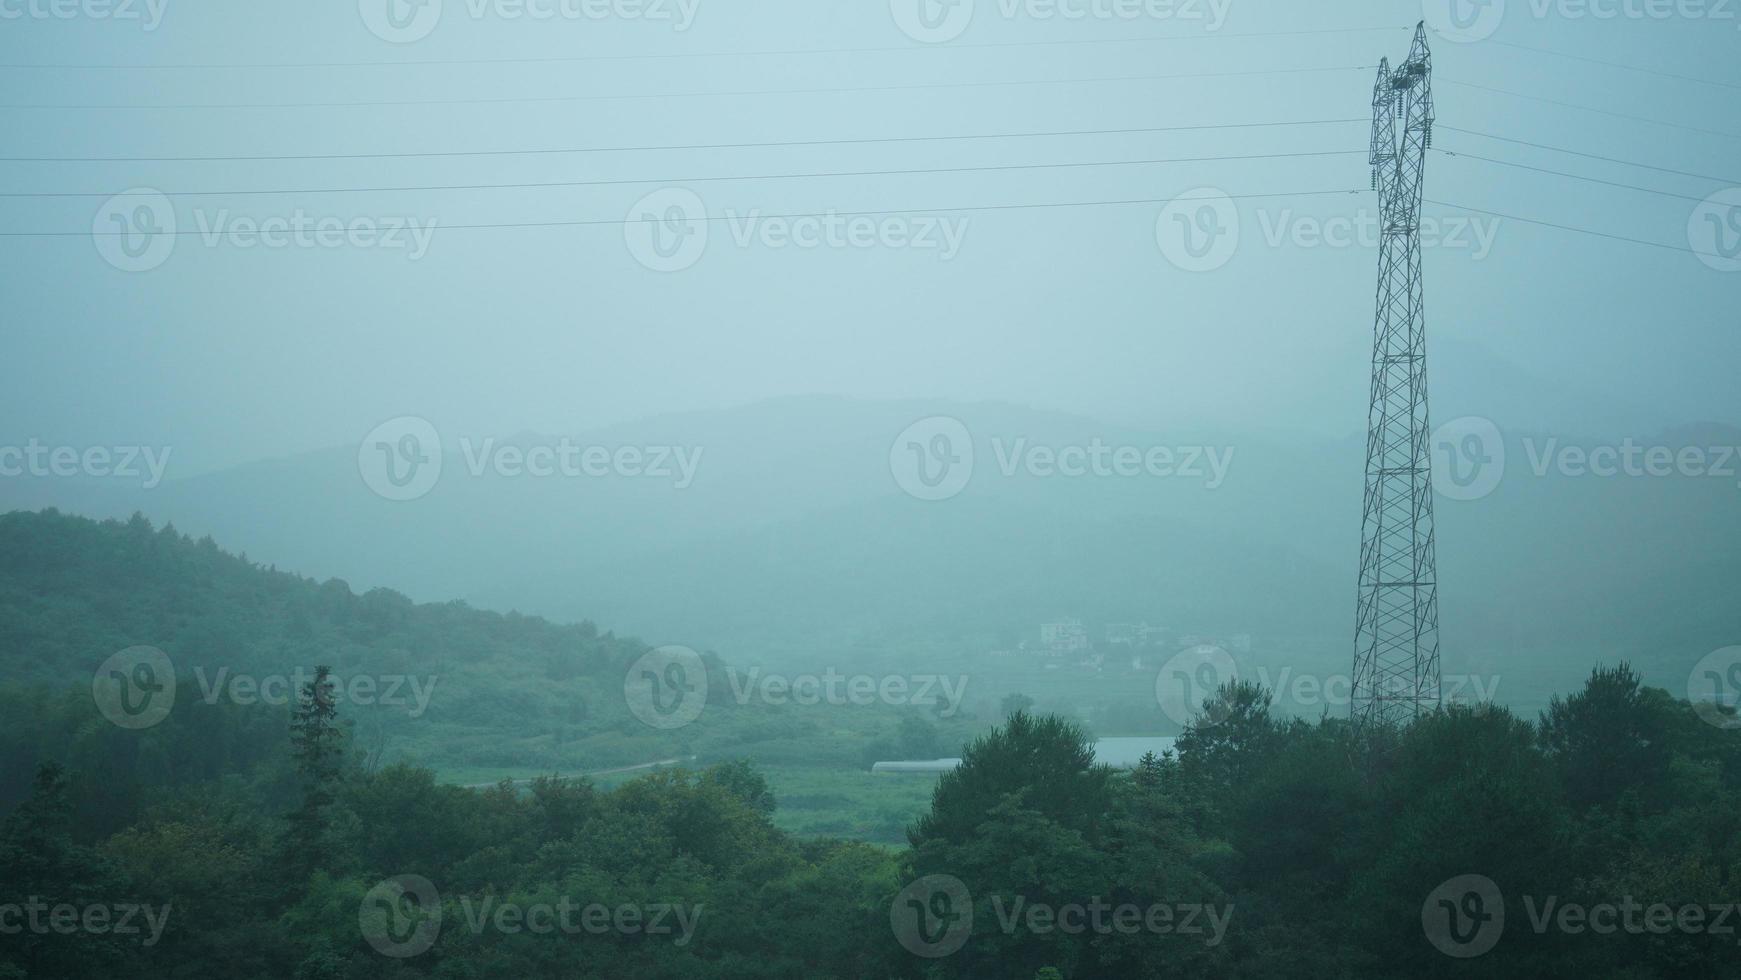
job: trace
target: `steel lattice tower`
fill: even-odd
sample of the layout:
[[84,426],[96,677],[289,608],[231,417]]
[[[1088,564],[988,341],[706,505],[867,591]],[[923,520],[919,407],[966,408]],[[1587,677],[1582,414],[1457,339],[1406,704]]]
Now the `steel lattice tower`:
[[1431,145],[1434,107],[1431,85],[1431,58],[1424,24],[1419,26],[1408,59],[1391,71],[1387,58],[1379,66],[1373,101],[1371,162],[1380,204],[1381,231],[1357,612],[1352,713],[1356,726],[1400,726],[1440,704],[1440,655],[1420,231],[1425,157]]

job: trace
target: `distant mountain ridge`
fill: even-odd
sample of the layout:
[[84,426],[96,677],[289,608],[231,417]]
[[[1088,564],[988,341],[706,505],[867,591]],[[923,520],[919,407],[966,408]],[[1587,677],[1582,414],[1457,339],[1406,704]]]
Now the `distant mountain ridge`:
[[[598,621],[652,640],[718,649],[732,661],[928,641],[971,644],[1019,639],[1050,618],[1163,622],[1193,631],[1338,638],[1350,627],[1364,440],[1140,429],[1014,405],[809,397],[764,402],[728,411],[667,416],[570,436],[578,446],[693,446],[703,453],[691,487],[656,478],[471,476],[459,441],[469,435],[474,453],[485,435],[442,432],[446,457],[441,481],[423,498],[395,503],[369,491],[350,446],[168,483],[152,492],[6,485],[6,492],[47,491],[66,509],[101,516],[146,515],[224,541],[284,567],[341,576],[362,586],[390,583],[419,598],[463,597],[479,606]],[[1741,582],[1734,480],[1536,478],[1521,445],[1552,437],[1509,430],[1507,477],[1488,498],[1438,503],[1445,632],[1466,648],[1551,643],[1635,644],[1662,635],[1649,610],[1685,607],[1686,618],[1671,627],[1689,647],[1741,635],[1737,614],[1708,600]],[[1208,447],[1232,453],[1225,484],[1148,475],[1072,478],[1001,472],[1009,447],[1082,447],[1098,441],[1114,447]],[[960,495],[940,501],[915,500],[894,478],[890,456],[896,437],[918,419],[958,418],[975,444],[974,475]],[[1741,443],[1741,430],[1708,424],[1639,439]],[[524,434],[494,444],[524,446],[556,441]]]

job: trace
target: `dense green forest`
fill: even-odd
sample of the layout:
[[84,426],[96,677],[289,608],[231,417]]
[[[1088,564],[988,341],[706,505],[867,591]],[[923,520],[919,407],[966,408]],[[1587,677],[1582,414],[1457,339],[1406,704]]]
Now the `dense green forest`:
[[[285,707],[313,664],[331,665],[335,678],[381,680],[370,703],[344,705],[357,744],[373,763],[408,762],[434,769],[442,780],[472,784],[552,773],[595,772],[673,758],[700,764],[750,758],[816,808],[782,815],[788,827],[896,842],[927,789],[921,785],[840,785],[842,772],[862,772],[877,759],[943,757],[982,724],[964,713],[943,718],[935,708],[873,705],[845,712],[735,697],[747,681],[706,651],[706,711],[689,726],[653,728],[633,716],[624,701],[624,672],[648,646],[601,632],[590,622],[562,626],[537,617],[479,611],[459,602],[420,605],[385,588],[358,595],[342,580],[319,582],[259,565],[136,516],[128,522],[99,522],[51,511],[0,515],[0,646],[8,655],[9,682],[0,692],[7,717],[35,717],[36,724],[0,735],[9,773],[71,740],[111,739],[120,732],[86,731],[91,673],[112,653],[144,643],[170,656],[183,686],[174,703],[200,718],[265,698],[257,691],[239,700],[230,686],[238,678],[265,688],[265,679],[280,679],[278,706]],[[180,779],[187,755],[169,751],[162,778]],[[0,806],[17,802],[21,780],[0,784]],[[57,697],[70,683],[87,686],[65,706]],[[93,802],[117,821],[133,816]]]
[[[762,708],[726,710],[719,721],[663,733],[630,718],[621,699],[622,672],[646,647],[590,628],[407,601],[271,571],[140,521],[100,525],[51,513],[0,518],[0,641],[8,671],[0,754],[0,978],[175,977],[349,978],[1464,977],[1716,978],[1734,976],[1741,859],[1741,729],[1641,682],[1626,665],[1602,669],[1534,720],[1498,707],[1450,707],[1386,738],[1356,737],[1343,721],[1279,718],[1257,685],[1224,687],[1170,755],[1122,772],[1095,764],[1090,735],[1066,719],[1017,712],[955,741],[964,764],[941,778],[900,846],[788,832],[776,823],[784,802],[753,757],[762,741],[784,738],[857,767],[875,739],[957,739],[959,729],[876,714],[847,726]],[[625,761],[664,751],[698,758],[609,788],[590,780],[547,778],[478,790],[442,784],[432,769],[391,751],[454,737],[466,752],[486,752],[490,741],[617,744]],[[90,672],[112,652],[149,640],[172,654],[179,674],[176,707],[159,724],[135,730],[112,724],[93,703]],[[423,726],[337,698],[333,678],[358,669],[440,674]],[[306,672],[286,705],[205,700],[193,669]],[[543,727],[571,696],[578,705],[560,742]]]

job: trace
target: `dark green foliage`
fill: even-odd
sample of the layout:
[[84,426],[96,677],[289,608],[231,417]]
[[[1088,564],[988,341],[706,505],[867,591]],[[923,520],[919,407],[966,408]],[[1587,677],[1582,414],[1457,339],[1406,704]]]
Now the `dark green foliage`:
[[[1620,773],[1598,804],[1578,805],[1564,789],[1565,754],[1503,708],[1452,708],[1423,720],[1383,747],[1376,776],[1361,768],[1371,751],[1341,723],[1276,722],[1258,692],[1223,692],[1234,709],[1181,744],[1180,758],[1149,757],[1127,776],[1094,765],[1088,736],[1065,720],[1017,714],[964,749],[964,766],[942,780],[904,855],[856,843],[794,840],[768,823],[776,802],[760,772],[744,762],[654,773],[604,793],[584,781],[540,779],[524,789],[440,786],[427,770],[400,764],[367,771],[341,741],[334,753],[297,747],[329,741],[317,698],[306,699],[293,738],[280,721],[277,753],[214,778],[161,785],[120,831],[75,843],[76,805],[91,775],[44,765],[0,829],[0,879],[19,894],[65,903],[151,902],[174,910],[153,947],[118,936],[24,934],[0,946],[0,975],[51,978],[134,974],[212,977],[975,977],[1324,977],[1457,976],[1727,977],[1733,948],[1723,937],[1692,934],[1594,936],[1533,928],[1529,901],[1727,904],[1741,875],[1741,797],[1731,736],[1649,689],[1616,699],[1599,688],[1608,672],[1572,699],[1580,724],[1624,731],[1642,705],[1659,707],[1667,767]],[[553,904],[564,898],[615,906],[675,903],[703,909],[690,942],[643,935],[542,935],[496,928],[479,909]],[[1488,876],[1507,894],[1507,931],[1495,951],[1470,962],[1443,956],[1423,938],[1422,905],[1441,883],[1467,873]],[[970,890],[976,925],[958,953],[935,960],[911,956],[890,932],[890,903],[906,884],[926,875],[950,875]],[[377,883],[404,874],[425,876],[440,889],[444,927],[428,950],[400,961],[369,947],[357,919]],[[1035,930],[1024,910],[1098,903],[1140,908],[1202,906],[1227,916],[1224,935]],[[326,785],[317,816],[318,862],[285,869],[262,857],[303,845],[301,786]],[[251,712],[218,713],[201,731],[233,745]],[[54,720],[44,704],[19,717]]]
[[[160,634],[179,660],[292,669],[298,662],[379,665],[414,648],[462,670],[480,662],[598,695],[563,724],[620,726],[622,697],[600,694],[642,646],[518,616],[496,616],[282,576],[142,523],[98,525],[53,516],[0,518],[0,640],[35,686],[12,682],[0,695],[0,927],[8,904],[147,905],[171,910],[150,946],[136,936],[27,930],[0,935],[0,980],[127,976],[267,980],[653,978],[1324,978],[1589,976],[1592,980],[1697,980],[1735,976],[1735,937],[1680,930],[1603,935],[1535,924],[1543,902],[1718,907],[1741,900],[1741,739],[1621,666],[1602,670],[1531,723],[1502,708],[1446,708],[1399,732],[1361,738],[1339,719],[1311,723],[1272,716],[1267,690],[1247,684],[1219,690],[1170,756],[1147,756],[1128,774],[1095,765],[1091,738],[1071,721],[1018,709],[966,745],[922,711],[876,714],[866,743],[818,750],[851,760],[881,739],[893,758],[962,754],[963,766],[938,779],[930,810],[908,829],[908,849],[790,836],[770,819],[784,810],[762,769],[743,759],[656,771],[607,791],[584,779],[544,778],[478,790],[442,784],[429,768],[375,752],[370,718],[331,697],[323,668],[292,707],[210,701],[184,676],[172,715],[151,729],[123,731],[97,715],[88,688],[91,657]],[[1441,954],[1422,929],[1435,889],[1465,874],[1489,878],[1506,896],[1505,933],[1491,953],[1466,961]],[[890,924],[897,894],[926,876],[949,876],[968,890],[974,927],[953,954],[925,959],[903,948]],[[697,916],[687,940],[627,930],[549,935],[497,925],[489,910],[549,907],[564,901],[637,909],[670,902]],[[1096,906],[1213,909],[1225,931],[1037,929],[1027,912]],[[487,742],[541,705],[526,685],[482,683],[460,702]],[[756,728],[772,742],[824,741],[831,731],[812,717],[724,708],[731,732]],[[428,947],[401,958],[382,954],[363,925],[441,914]],[[426,877],[439,893],[428,906],[380,888],[400,876]],[[658,732],[623,730],[624,745],[671,747]]]
[[1555,696],[1540,723],[1542,747],[1553,757],[1568,797],[1577,806],[1613,804],[1626,789],[1648,792],[1658,787],[1667,774],[1670,757],[1667,734],[1677,707],[1671,702],[1643,688],[1638,675],[1625,663],[1613,669],[1595,669],[1585,689],[1564,699]]
[[[399,704],[359,705],[341,698],[344,724],[354,727],[365,766],[410,760],[481,782],[505,772],[576,774],[693,755],[701,763],[747,758],[759,764],[849,766],[888,759],[952,754],[970,729],[959,717],[941,722],[920,709],[879,707],[843,713],[794,705],[739,704],[726,666],[705,652],[710,689],[706,709],[693,725],[669,731],[652,728],[629,713],[622,693],[625,673],[648,645],[600,631],[590,622],[562,626],[536,617],[474,610],[462,602],[418,604],[386,588],[358,594],[342,579],[319,582],[254,564],[144,519],[98,522],[51,511],[0,515],[0,653],[10,666],[0,708],[34,686],[89,685],[92,672],[111,653],[140,644],[161,648],[173,661],[182,686],[167,728],[191,710],[213,715],[231,706],[224,685],[238,677],[298,679],[297,672],[328,663],[341,686],[356,678],[414,678],[430,695],[419,714],[409,685],[398,688]],[[161,760],[173,779],[210,776],[226,750],[252,757],[259,745],[252,730],[242,746],[170,746],[155,738],[133,739],[103,787],[125,792],[149,755]],[[26,744],[0,729],[0,806],[20,800],[37,762],[61,757],[87,717],[62,719],[46,744]],[[253,713],[275,749],[291,704],[275,720]],[[120,817],[110,830],[137,815],[111,806],[92,809]],[[92,738],[119,744],[110,725]]]
[[301,782],[302,800],[300,807],[290,816],[283,861],[295,880],[300,880],[325,863],[324,841],[328,808],[332,803],[341,773],[343,733],[337,725],[337,709],[329,666],[316,667],[314,678],[298,693],[298,702],[292,713],[290,731],[292,755]]
[[975,740],[964,752],[962,766],[942,777],[934,794],[932,811],[921,818],[911,836],[915,848],[929,841],[965,842],[973,837],[987,812],[1011,796],[1021,794],[1024,807],[1074,832],[1086,835],[1096,834],[1109,807],[1112,769],[1094,766],[1093,743],[1079,727],[1055,716],[1035,717],[1022,711],[1010,716],[1004,725]]
[[[176,704],[222,700],[223,684],[236,677],[292,677],[318,663],[331,664],[334,679],[410,675],[436,683],[425,713],[412,718],[409,706],[346,706],[347,721],[378,724],[390,748],[414,753],[429,732],[450,733],[444,742],[460,762],[567,769],[549,744],[522,744],[530,729],[546,734],[558,721],[577,739],[623,730],[651,733],[628,715],[621,696],[623,670],[647,647],[601,634],[589,623],[565,626],[535,618],[474,610],[459,602],[419,605],[385,588],[358,595],[341,579],[320,582],[262,567],[144,520],[99,522],[47,511],[0,515],[0,649],[13,665],[8,690],[39,683],[55,687],[88,682],[93,669],[113,652],[141,644],[163,649],[194,693]],[[615,758],[601,741],[586,760],[596,768],[646,761],[627,754]],[[496,750],[452,748],[484,732]],[[687,753],[676,739],[653,747],[665,757]]]
[[961,767],[940,780],[931,812],[912,831],[911,875],[947,875],[962,881],[973,900],[974,930],[963,950],[936,965],[940,976],[1028,976],[1053,966],[1068,976],[1180,977],[1225,975],[1232,962],[1227,947],[1179,935],[1111,932],[1079,934],[1029,926],[1028,910],[1119,905],[1145,909],[1158,905],[1225,903],[1225,894],[1202,873],[1205,847],[1163,785],[1125,779],[1094,763],[1093,743],[1081,729],[1053,716],[1035,717],[1017,710],[1005,724],[966,747]]
[[[7,893],[7,902],[25,906],[24,913],[30,915],[29,903],[38,905],[38,916],[47,922],[45,907],[114,902],[123,880],[99,852],[73,842],[69,833],[72,811],[67,774],[57,765],[47,764],[35,771],[32,795],[0,824],[0,879]],[[24,977],[66,977],[112,975],[121,968],[127,956],[123,944],[105,936],[48,934],[28,927],[14,912],[0,954],[0,977],[8,965]]]

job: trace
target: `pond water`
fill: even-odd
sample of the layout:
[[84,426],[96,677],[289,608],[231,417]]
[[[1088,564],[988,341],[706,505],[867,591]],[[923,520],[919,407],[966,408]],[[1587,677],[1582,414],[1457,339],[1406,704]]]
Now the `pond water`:
[[[1097,740],[1095,744],[1096,762],[1120,768],[1133,768],[1145,754],[1152,751],[1158,756],[1173,750],[1177,738],[1168,736],[1143,736],[1139,737],[1110,737]],[[948,759],[895,761],[877,762],[872,770],[880,773],[935,773],[948,771],[959,765],[961,760],[957,758]]]
[[1123,768],[1134,767],[1144,754],[1152,751],[1158,756],[1173,749],[1177,738],[1169,736],[1146,736],[1142,737],[1118,737],[1102,738],[1095,743],[1096,758],[1097,762]]

